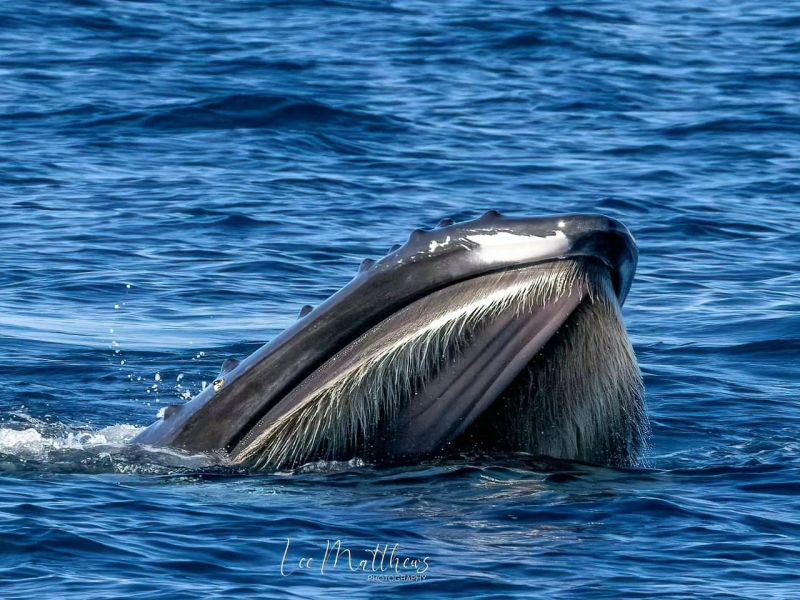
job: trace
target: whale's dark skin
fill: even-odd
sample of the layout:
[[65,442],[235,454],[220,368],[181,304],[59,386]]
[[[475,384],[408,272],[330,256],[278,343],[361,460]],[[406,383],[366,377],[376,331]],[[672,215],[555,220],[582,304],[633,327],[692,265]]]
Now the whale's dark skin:
[[[583,214],[559,215],[540,218],[507,218],[491,210],[476,220],[458,223],[445,220],[435,229],[414,231],[406,243],[377,262],[366,260],[355,278],[322,304],[304,314],[284,332],[240,362],[228,362],[215,385],[209,386],[186,404],[167,408],[162,418],[143,431],[134,441],[141,444],[174,447],[194,452],[223,451],[235,462],[243,441],[293,405],[298,388],[338,368],[330,359],[357,339],[393,325],[390,318],[418,300],[437,294],[438,302],[446,302],[449,290],[464,289],[472,281],[495,273],[535,267],[540,264],[566,259],[591,260],[607,268],[620,306],[631,286],[638,255],[635,242],[626,227],[616,220],[601,215]],[[403,422],[385,452],[407,457],[428,455],[453,439],[495,398],[502,383],[514,375],[508,366],[540,348],[575,306],[558,301],[527,322],[499,324],[485,334],[485,347],[494,344],[493,350],[474,355],[468,382],[462,374],[452,381],[440,376],[437,389],[421,396],[401,417]],[[461,385],[462,392],[446,394]]]

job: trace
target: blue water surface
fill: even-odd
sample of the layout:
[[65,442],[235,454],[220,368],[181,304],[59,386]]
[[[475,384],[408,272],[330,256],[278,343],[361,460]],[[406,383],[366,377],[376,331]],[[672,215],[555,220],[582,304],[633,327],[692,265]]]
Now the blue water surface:
[[[737,598],[797,598],[800,567],[800,274],[800,3],[743,1],[524,2],[232,1],[24,0],[0,4],[0,593],[1,599],[346,597]],[[242,474],[205,468],[202,457],[149,452],[126,443],[166,404],[192,395],[215,376],[224,357],[245,355],[286,327],[303,304],[317,304],[349,280],[362,259],[379,257],[416,227],[433,225],[442,217],[471,218],[491,207],[516,216],[564,212],[602,212],[626,222],[640,243],[641,260],[624,313],[644,373],[653,435],[642,469],[624,471],[528,459],[381,469],[355,462],[311,465],[292,473]],[[354,568],[322,564],[326,546],[337,542],[353,556]],[[389,548],[384,571],[357,567],[374,547]],[[370,578],[423,571],[423,581]],[[395,556],[420,560],[415,568],[395,570]]]

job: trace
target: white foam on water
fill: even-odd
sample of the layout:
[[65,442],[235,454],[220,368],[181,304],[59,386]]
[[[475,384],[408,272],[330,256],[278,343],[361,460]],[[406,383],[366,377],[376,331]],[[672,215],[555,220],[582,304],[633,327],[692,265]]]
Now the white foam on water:
[[15,455],[25,454],[30,455],[43,455],[52,450],[73,449],[77,450],[88,449],[98,446],[125,446],[144,428],[126,424],[119,424],[104,428],[94,432],[65,432],[61,435],[47,435],[32,427],[24,429],[0,428],[0,453]]
[[156,448],[132,444],[133,440],[145,428],[129,424],[118,424],[94,430],[72,428],[60,423],[49,423],[22,413],[10,413],[13,425],[0,427],[0,473],[33,470],[37,471],[70,472],[152,473],[167,474],[222,464],[222,459],[206,454],[190,454],[170,448]]

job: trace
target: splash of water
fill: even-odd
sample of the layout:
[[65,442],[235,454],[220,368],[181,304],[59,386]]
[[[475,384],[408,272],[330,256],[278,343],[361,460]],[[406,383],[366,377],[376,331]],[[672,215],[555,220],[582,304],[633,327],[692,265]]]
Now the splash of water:
[[61,423],[49,423],[22,413],[13,413],[14,419],[10,426],[0,427],[0,472],[28,472],[139,473],[171,474],[205,467],[215,464],[215,458],[207,455],[192,455],[171,449],[153,449],[134,445],[130,443],[143,428],[129,424],[117,424],[95,430],[71,427]]

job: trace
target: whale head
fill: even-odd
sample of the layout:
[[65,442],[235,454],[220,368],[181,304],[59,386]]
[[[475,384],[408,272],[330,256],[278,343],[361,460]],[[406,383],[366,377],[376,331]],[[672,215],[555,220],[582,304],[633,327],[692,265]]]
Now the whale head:
[[405,462],[456,452],[522,452],[603,464],[634,465],[646,438],[647,424],[640,373],[621,316],[621,308],[631,286],[638,255],[633,237],[622,223],[602,215],[578,214],[533,218],[507,218],[491,210],[476,220],[457,223],[445,219],[434,229],[413,231],[407,242],[377,261],[365,260],[353,280],[316,308],[305,307],[296,323],[247,358],[227,363],[217,379],[190,402],[170,408],[137,438],[137,443],[172,446],[192,451],[223,451],[233,463],[260,468],[288,467],[313,460],[362,458],[379,463]]

